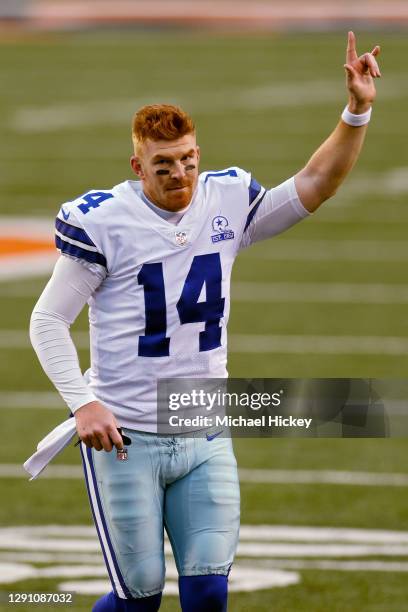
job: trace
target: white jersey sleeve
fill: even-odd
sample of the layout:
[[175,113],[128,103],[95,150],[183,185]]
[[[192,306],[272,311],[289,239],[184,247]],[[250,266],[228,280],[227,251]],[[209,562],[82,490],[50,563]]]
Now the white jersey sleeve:
[[244,229],[240,245],[240,249],[245,248],[256,242],[270,238],[288,229],[310,214],[304,207],[301,202],[297,193],[294,176],[272,189],[266,190],[260,186],[255,179],[251,178],[249,186],[249,191],[250,209]]
[[95,273],[87,269],[77,261],[62,256],[57,262],[52,276],[34,308],[30,323],[30,337],[33,347],[44,370],[73,413],[83,405],[97,399],[83,379],[76,350],[70,335],[69,328],[101,281]]

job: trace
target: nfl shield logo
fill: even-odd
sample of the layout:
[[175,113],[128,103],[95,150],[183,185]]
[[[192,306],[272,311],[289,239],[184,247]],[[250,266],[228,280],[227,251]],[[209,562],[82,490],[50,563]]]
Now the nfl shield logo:
[[176,232],[175,233],[175,240],[176,244],[180,246],[184,246],[188,242],[187,233],[184,231],[178,231]]
[[117,460],[122,461],[127,461],[128,459],[128,453],[127,448],[124,447],[123,449],[117,450]]

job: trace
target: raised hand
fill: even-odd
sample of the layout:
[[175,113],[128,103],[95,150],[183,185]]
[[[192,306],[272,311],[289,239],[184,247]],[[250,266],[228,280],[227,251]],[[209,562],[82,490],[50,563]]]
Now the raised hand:
[[347,86],[350,96],[349,108],[350,112],[359,113],[365,112],[370,106],[376,96],[376,91],[374,79],[382,76],[376,59],[380,52],[380,48],[377,44],[370,53],[367,52],[360,56],[357,55],[356,46],[356,39],[354,34],[351,30],[348,34],[348,40],[345,69]]

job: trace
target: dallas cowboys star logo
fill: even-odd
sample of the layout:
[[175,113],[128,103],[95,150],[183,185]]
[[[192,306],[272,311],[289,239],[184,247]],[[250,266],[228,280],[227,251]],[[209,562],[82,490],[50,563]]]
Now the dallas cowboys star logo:
[[228,226],[228,221],[225,217],[221,216],[218,216],[213,219],[212,226],[214,231],[223,232],[225,231]]

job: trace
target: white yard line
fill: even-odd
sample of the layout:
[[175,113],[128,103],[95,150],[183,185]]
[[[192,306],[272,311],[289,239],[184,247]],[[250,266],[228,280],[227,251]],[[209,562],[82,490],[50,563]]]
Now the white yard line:
[[[156,95],[155,100],[163,97],[170,102],[188,108],[192,113],[211,114],[233,109],[250,110],[292,106],[292,107],[321,104],[342,99],[342,89],[338,82],[318,81],[301,83],[293,82],[255,87],[251,89],[243,90],[232,89],[213,92],[193,90],[187,94],[180,93],[174,94],[167,92],[165,96]],[[59,104],[36,107],[22,107],[16,110],[10,126],[15,132],[46,132],[77,128],[82,126],[123,124],[139,107],[152,102],[152,98],[113,99],[102,101],[85,101],[69,104]]]
[[[57,392],[32,391],[0,391],[0,410],[6,410],[25,409],[37,411],[42,409],[47,410],[56,410],[60,411],[61,417],[65,414],[61,409],[67,410],[67,406]],[[389,416],[406,416],[407,412],[407,404],[406,400],[385,397],[384,399],[386,412]]]
[[380,355],[397,356],[406,356],[408,352],[408,338],[384,336],[329,336],[307,335],[262,335],[236,334],[229,337],[229,350],[234,353],[253,354],[304,354],[345,355],[367,355],[376,356]]
[[270,543],[259,542],[259,543],[247,543],[241,541],[238,547],[238,555],[252,557],[351,557],[380,556],[408,556],[408,545],[404,544],[379,544],[375,545],[363,544],[326,544]]
[[256,283],[252,282],[235,282],[232,286],[232,300],[248,302],[277,302],[354,303],[387,304],[403,304],[408,303],[408,285],[380,284],[319,283],[285,282]]
[[0,281],[13,281],[22,278],[34,276],[39,276],[50,275],[58,257],[58,253],[50,250],[48,253],[31,253],[22,255],[2,257],[0,259]]
[[[228,111],[232,109],[245,111],[262,110],[278,108],[314,106],[343,100],[343,89],[340,81],[307,80],[303,82],[293,81],[262,85],[247,89],[230,88],[215,92],[192,90],[188,93],[178,92],[174,93],[168,92],[163,96],[157,94],[152,98],[114,98],[102,101],[94,100],[34,107],[19,107],[10,121],[10,128],[17,132],[30,132],[37,133],[64,130],[87,126],[124,124],[140,106],[151,103],[163,97],[169,102],[181,105],[191,112],[206,115]],[[406,96],[406,91],[399,81],[390,77],[386,88],[381,92],[382,98],[397,99]]]
[[[25,349],[29,348],[32,350],[29,338],[28,325],[28,320],[27,322],[27,330],[0,330],[0,349],[12,348],[15,349]],[[87,331],[79,331],[73,332],[72,336],[76,346],[79,349],[89,349],[89,335]]]
[[[318,354],[337,355],[341,354],[406,356],[408,352],[408,337],[374,336],[330,336],[308,335],[271,335],[231,334],[229,338],[229,351],[237,353],[302,354]],[[10,348],[15,349],[30,349],[28,331],[20,330],[0,330],[0,349]],[[73,332],[74,342],[78,349],[89,349],[88,331]]]
[[[240,529],[240,540],[245,541],[257,541],[262,542],[266,541],[321,542],[330,542],[343,543],[347,542],[358,543],[394,543],[392,544],[408,543],[408,531],[396,531],[372,529],[328,527],[318,527],[283,525],[267,525],[242,525]],[[57,535],[54,531],[49,535]]]
[[317,470],[278,470],[256,469],[248,469],[240,468],[240,478],[241,482],[262,484],[288,483],[299,484],[321,484],[344,485],[371,486],[381,486],[404,487],[408,486],[408,474],[362,472],[325,470],[321,471]]
[[[57,392],[28,391],[14,392],[0,391],[0,409],[12,409],[25,408],[37,410],[38,408],[43,409],[56,409],[61,411],[60,409],[67,406]],[[61,416],[64,415],[62,411]]]
[[[408,285],[396,284],[364,283],[360,284],[352,283],[337,283],[323,282],[319,283],[299,282],[269,282],[261,283],[240,281],[232,283],[232,300],[240,302],[302,302],[325,303],[363,303],[376,304],[408,304]],[[17,298],[35,298],[39,296],[45,283],[38,281],[36,285],[18,284],[11,286],[0,287],[0,297]]]
[[52,216],[46,217],[14,216],[4,215],[0,217],[0,237],[3,236],[7,237],[12,236],[16,236],[22,238],[27,238],[49,240],[52,244],[54,235],[54,220]]
[[276,567],[284,569],[312,569],[337,571],[388,572],[408,572],[408,562],[378,561],[372,561],[368,560],[360,561],[335,561],[327,560],[317,561],[313,560],[309,561],[282,559],[275,559],[267,562],[263,561],[261,567]]
[[406,242],[400,241],[336,240],[320,240],[312,239],[308,240],[278,239],[264,244],[263,248],[250,249],[245,253],[248,259],[284,261],[319,261],[323,262],[332,261],[397,262],[408,262],[408,250]]
[[[277,559],[263,560],[259,563],[255,561],[255,567],[261,567],[289,569],[314,569],[340,571],[402,572],[408,572],[408,562],[400,561],[374,561],[370,560],[358,561],[318,560],[308,560],[286,559]],[[0,553],[0,562],[7,563],[17,562],[28,563],[54,563],[90,564],[103,563],[102,555],[96,551],[91,555],[80,553],[71,553],[67,552],[61,553],[56,552],[44,553],[33,553],[25,551],[21,553],[17,552],[8,552]],[[170,556],[166,563],[172,563],[172,559]],[[80,577],[84,577],[83,573]],[[104,590],[108,591],[108,587]]]
[[[357,559],[364,556],[408,557],[408,531],[280,525],[258,525],[242,525],[236,561],[232,571],[232,590],[241,591],[281,587],[298,582],[301,576],[284,570],[300,570],[304,569],[346,571],[408,572],[408,563],[404,560]],[[59,525],[47,525],[33,526],[26,525],[0,528],[0,582],[9,583],[31,578],[65,578],[71,580],[58,584],[59,590],[70,590],[86,594],[97,594],[108,590],[106,570],[103,564],[95,529],[90,525],[65,526]],[[164,549],[168,566],[166,588],[172,593],[177,594],[177,572],[171,552],[170,544],[166,536]],[[49,564],[38,567],[35,563]],[[349,559],[335,559],[342,556]]]
[[[83,470],[81,465],[49,465],[40,477],[42,478],[64,480],[79,479],[83,478]],[[29,477],[28,473],[24,470],[22,464],[0,464],[0,478],[21,478],[28,479]],[[27,451],[30,452],[35,450],[34,448]]]
[[[383,487],[408,487],[408,474],[359,472],[350,471],[318,470],[284,470],[250,469],[240,468],[240,482],[250,484],[320,484],[366,486]],[[49,465],[39,479],[74,479],[83,478],[83,470],[81,465]],[[0,478],[28,478],[28,475],[20,464],[0,464]]]

